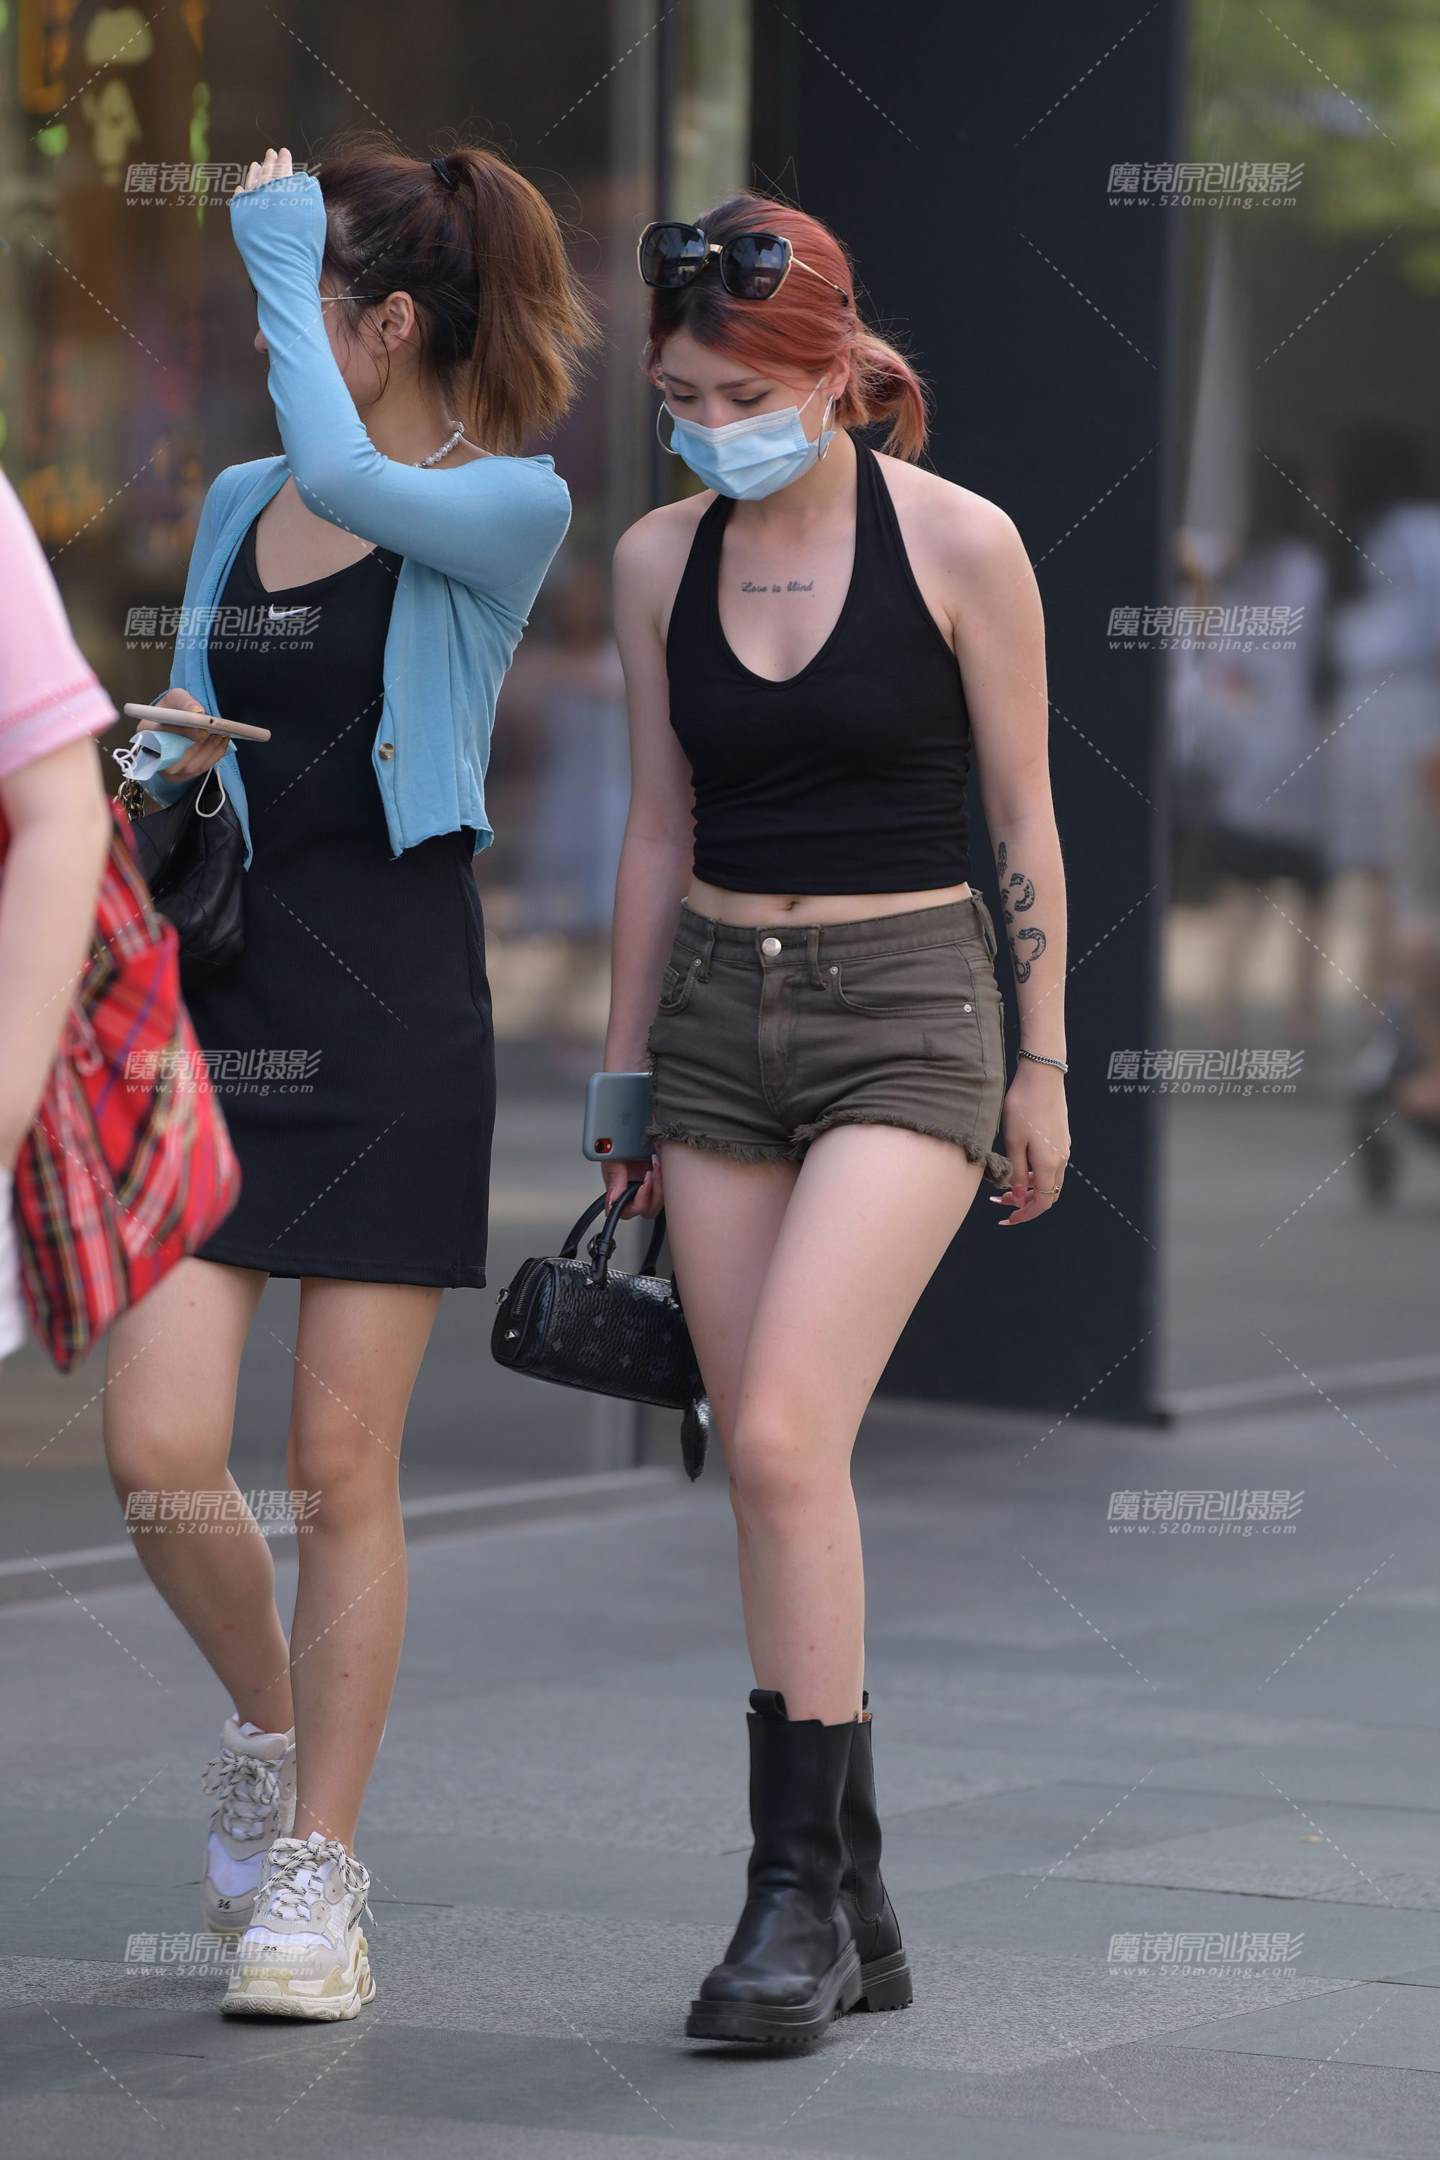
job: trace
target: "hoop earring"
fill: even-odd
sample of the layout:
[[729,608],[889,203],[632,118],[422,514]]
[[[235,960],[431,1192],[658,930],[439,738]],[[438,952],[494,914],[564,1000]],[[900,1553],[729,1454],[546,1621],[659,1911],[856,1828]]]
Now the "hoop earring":
[[819,432],[823,445],[817,453],[817,464],[822,461],[827,454],[830,446],[829,441],[822,441],[826,435],[830,417],[835,405],[836,399],[832,396],[827,399],[826,407],[823,412]]
[[673,415],[671,415],[672,421],[672,442],[667,442],[660,432],[660,425],[662,417],[668,412],[668,407],[663,402],[657,410],[655,417],[655,433],[661,448],[671,454],[673,454]]

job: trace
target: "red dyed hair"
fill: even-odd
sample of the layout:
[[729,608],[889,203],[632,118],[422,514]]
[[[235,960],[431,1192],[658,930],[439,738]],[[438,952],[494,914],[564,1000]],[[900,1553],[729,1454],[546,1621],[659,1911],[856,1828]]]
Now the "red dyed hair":
[[[851,360],[850,379],[835,411],[836,424],[849,428],[889,420],[883,448],[912,462],[924,452],[929,404],[924,383],[906,358],[860,320],[854,302],[854,265],[840,240],[820,221],[789,204],[744,191],[695,220],[712,243],[757,230],[772,231],[790,240],[794,256],[820,274],[817,278],[795,264],[777,293],[762,302],[737,298],[726,292],[714,267],[705,269],[683,288],[653,290],[645,366],[655,369],[667,338],[682,328],[704,345],[731,354],[763,373],[822,374],[844,356]],[[853,297],[850,306],[839,300],[834,285]]]

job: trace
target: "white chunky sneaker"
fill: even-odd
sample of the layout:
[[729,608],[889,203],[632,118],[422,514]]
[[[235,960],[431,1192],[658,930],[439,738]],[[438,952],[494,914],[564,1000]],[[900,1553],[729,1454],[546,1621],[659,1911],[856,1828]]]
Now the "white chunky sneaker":
[[203,1893],[205,1922],[212,1931],[224,1934],[242,1934],[251,1920],[264,1857],[277,1837],[287,1836],[294,1826],[296,1781],[294,1733],[265,1733],[248,1723],[242,1725],[232,1716],[226,1719],[220,1751],[203,1772],[202,1786],[216,1801],[208,1832]]
[[238,1946],[222,2009],[225,2013],[329,2020],[350,2019],[375,1996],[375,1984],[360,1923],[368,1898],[370,1874],[339,1841],[314,1831],[307,1840],[279,1837],[268,1853],[252,1920]]

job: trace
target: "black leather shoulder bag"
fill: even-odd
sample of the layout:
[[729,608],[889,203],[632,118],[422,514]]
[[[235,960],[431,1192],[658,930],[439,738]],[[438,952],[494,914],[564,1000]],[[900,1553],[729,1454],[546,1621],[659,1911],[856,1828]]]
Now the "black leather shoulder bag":
[[[704,1466],[709,1418],[703,1383],[673,1278],[654,1273],[666,1230],[663,1210],[658,1216],[639,1272],[631,1275],[610,1267],[621,1210],[640,1189],[639,1180],[630,1182],[607,1210],[603,1194],[586,1209],[569,1233],[558,1256],[526,1259],[501,1294],[491,1340],[495,1359],[507,1368],[564,1386],[682,1411],[682,1458],[692,1481]],[[588,1261],[578,1256],[583,1231],[604,1210],[604,1223],[587,1244]]]
[[171,805],[155,808],[139,782],[125,780],[117,793],[131,818],[141,867],[158,910],[177,928],[183,986],[195,983],[237,958],[243,946],[243,878],[244,842],[238,816],[220,779],[219,799],[213,808],[201,808],[201,799],[218,770],[213,767]]

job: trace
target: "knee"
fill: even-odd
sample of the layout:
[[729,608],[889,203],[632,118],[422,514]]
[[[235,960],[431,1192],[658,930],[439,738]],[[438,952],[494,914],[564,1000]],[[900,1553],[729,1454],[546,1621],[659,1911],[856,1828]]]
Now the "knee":
[[217,1489],[226,1479],[228,1449],[178,1422],[169,1422],[164,1427],[127,1423],[123,1429],[105,1431],[106,1461],[114,1490],[123,1503],[138,1494]]
[[841,1492],[849,1489],[848,1468],[830,1462],[800,1418],[762,1408],[738,1421],[728,1451],[730,1500],[741,1529],[783,1531]]
[[317,1528],[345,1522],[372,1508],[387,1495],[398,1494],[398,1449],[360,1423],[345,1406],[328,1401],[308,1409],[292,1422],[288,1456],[291,1486],[310,1497],[310,1519]]

